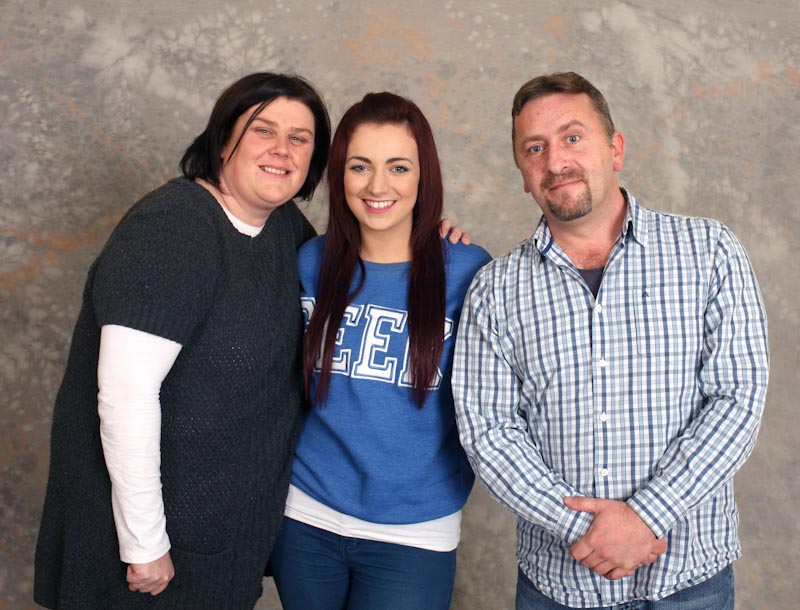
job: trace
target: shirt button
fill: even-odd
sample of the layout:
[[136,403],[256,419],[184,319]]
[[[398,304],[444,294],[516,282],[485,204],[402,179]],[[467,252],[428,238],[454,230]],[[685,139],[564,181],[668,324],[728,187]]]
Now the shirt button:
[[601,468],[600,471],[600,475],[604,477],[607,477],[609,474],[609,470],[606,468]]
[[604,412],[599,415],[600,422],[606,422],[609,418],[608,414]]
[[596,312],[600,313],[603,311],[603,307],[601,303],[596,303],[594,308]]
[[598,363],[601,368],[605,368],[607,365],[607,361],[603,358],[601,358]]

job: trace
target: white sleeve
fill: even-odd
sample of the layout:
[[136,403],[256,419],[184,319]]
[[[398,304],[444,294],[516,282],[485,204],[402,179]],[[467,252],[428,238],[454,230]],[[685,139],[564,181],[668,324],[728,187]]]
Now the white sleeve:
[[181,350],[181,345],[165,338],[122,326],[104,325],[101,330],[98,370],[98,411],[100,419],[100,432],[106,464],[112,484],[112,505],[122,561],[128,563],[147,563],[160,557],[171,548],[167,533],[161,489],[160,456],[161,411],[159,397],[161,385]]

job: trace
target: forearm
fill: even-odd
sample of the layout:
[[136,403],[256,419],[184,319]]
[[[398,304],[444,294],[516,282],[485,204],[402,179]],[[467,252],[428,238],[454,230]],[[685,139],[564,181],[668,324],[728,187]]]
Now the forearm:
[[474,471],[491,495],[515,514],[529,522],[539,525],[571,545],[588,530],[592,520],[591,515],[567,509],[563,498],[581,495],[575,488],[567,483],[560,474],[546,465],[524,429],[514,429],[503,425],[492,428],[488,428],[476,437],[462,433],[461,440]]
[[[562,498],[580,494],[546,463],[528,431],[534,424],[522,415],[521,383],[505,350],[495,324],[491,296],[479,284],[472,287],[464,306],[454,355],[453,387],[460,438],[475,472],[491,495],[517,515],[548,530],[565,541],[574,542],[585,532],[591,521],[591,516],[566,509]],[[527,417],[532,421],[535,415],[528,412]]]
[[649,483],[629,500],[629,504],[658,536],[663,536],[678,519],[710,498],[731,479],[752,452],[759,427],[767,388],[769,362],[765,313],[756,281],[745,252],[733,235],[724,230],[717,245],[713,273],[709,281],[709,296],[705,315],[703,355],[696,383],[706,401],[681,435],[670,443],[659,462]]
[[112,484],[112,505],[119,543],[121,560],[128,563],[146,563],[161,557],[170,547],[166,526],[161,488],[160,465],[161,410],[159,398],[160,387],[181,349],[179,344],[157,336],[121,326],[107,325],[102,328],[98,375],[98,411],[100,418],[100,432],[106,464]]
[[675,523],[689,512],[715,495],[735,474],[750,454],[755,443],[761,411],[757,408],[746,408],[731,399],[718,399],[707,405],[702,413],[682,435],[671,443],[661,459],[652,479],[629,499],[628,503],[656,534],[659,538],[665,536]]

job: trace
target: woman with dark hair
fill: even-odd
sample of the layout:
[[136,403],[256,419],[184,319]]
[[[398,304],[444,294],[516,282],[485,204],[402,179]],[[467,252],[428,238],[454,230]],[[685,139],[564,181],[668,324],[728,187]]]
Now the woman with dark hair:
[[36,553],[35,600],[46,607],[70,610],[137,608],[239,610],[252,609],[261,593],[261,582],[282,514],[290,473],[290,457],[303,411],[299,345],[302,329],[296,250],[315,233],[291,199],[311,197],[324,171],[329,151],[330,125],[324,102],[307,82],[296,76],[261,73],[243,77],[220,95],[205,130],[187,150],[180,164],[184,174],[145,196],[126,213],[90,269],[65,374],[56,402],[52,429],[50,474]]
[[273,574],[285,610],[447,609],[451,600],[462,509],[475,478],[458,441],[449,379],[456,327],[464,294],[473,275],[490,258],[482,248],[442,241],[437,230],[443,203],[442,178],[433,135],[424,114],[408,99],[389,93],[371,93],[345,113],[334,137],[328,171],[330,198],[328,233],[305,244],[299,254],[302,303],[307,325],[304,348],[305,391],[311,403],[297,447],[284,520],[272,557]]

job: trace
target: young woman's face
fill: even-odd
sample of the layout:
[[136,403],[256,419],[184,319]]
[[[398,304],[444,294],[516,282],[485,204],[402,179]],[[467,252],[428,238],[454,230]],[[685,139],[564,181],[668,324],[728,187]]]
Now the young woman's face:
[[420,176],[418,148],[412,133],[406,125],[364,123],[356,128],[347,147],[344,176],[345,197],[349,208],[358,220],[363,239],[378,237],[388,242],[409,244],[413,221],[413,211],[417,198]]

